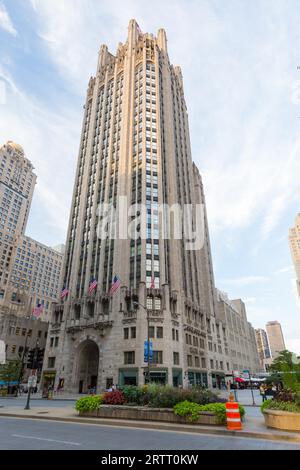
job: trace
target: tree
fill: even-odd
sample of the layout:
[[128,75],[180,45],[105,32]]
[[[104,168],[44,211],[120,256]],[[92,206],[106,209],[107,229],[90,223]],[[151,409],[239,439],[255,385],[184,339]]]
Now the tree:
[[7,363],[2,365],[0,365],[0,381],[1,381],[7,384],[7,388],[9,388],[9,384],[12,382],[17,382],[19,379],[21,365],[21,361],[18,359],[14,360],[7,361]]
[[298,364],[294,363],[293,360],[293,353],[287,350],[282,350],[279,355],[273,362],[268,369],[272,372],[279,372],[294,371],[299,370],[299,368]]

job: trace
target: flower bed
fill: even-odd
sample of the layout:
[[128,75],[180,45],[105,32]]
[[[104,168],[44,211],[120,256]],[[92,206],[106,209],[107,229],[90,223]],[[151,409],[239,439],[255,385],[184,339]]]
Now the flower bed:
[[292,401],[267,400],[260,406],[264,416],[266,426],[272,428],[284,430],[296,431],[300,431],[300,405]]
[[[205,390],[180,390],[169,387],[128,387],[122,391],[118,390],[106,393],[102,396],[83,397],[76,402],[75,408],[79,413],[80,416],[91,416],[101,418],[128,419],[139,420],[162,421],[166,422],[179,423],[206,424],[211,425],[226,424],[226,413],[225,402],[214,402],[218,397],[210,392]],[[183,397],[190,397],[199,401],[182,400]],[[241,417],[245,413],[244,408],[240,406]]]

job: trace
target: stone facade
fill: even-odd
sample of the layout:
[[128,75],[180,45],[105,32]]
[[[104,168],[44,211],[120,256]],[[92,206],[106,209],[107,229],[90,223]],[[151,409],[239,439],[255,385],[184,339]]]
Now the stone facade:
[[247,319],[245,305],[241,299],[230,300],[226,294],[217,289],[218,307],[217,320],[216,324],[218,344],[217,349],[218,356],[214,350],[216,360],[220,364],[222,360],[223,368],[228,380],[233,371],[239,371],[240,374],[245,370],[249,370],[252,375],[262,370],[261,369],[258,353],[254,329]]
[[21,316],[10,313],[0,314],[0,339],[5,343],[5,353],[6,361],[20,359],[21,361],[24,355],[25,377],[29,375],[29,370],[27,366],[28,351],[36,348],[38,342],[38,349],[45,350],[46,343],[47,339],[48,323],[40,320],[34,319],[30,317]]
[[[205,201],[201,176],[191,157],[188,117],[184,95],[182,74],[180,68],[171,64],[168,57],[166,33],[161,28],[156,36],[141,33],[135,20],[130,20],[126,44],[119,44],[116,55],[112,55],[104,44],[100,49],[96,76],[91,78],[88,86],[66,247],[62,287],[69,290],[69,295],[55,306],[49,334],[44,365],[45,382],[74,393],[87,392],[89,388],[101,390],[112,384],[145,384],[149,366],[144,359],[144,345],[149,333],[152,342],[153,358],[150,370],[151,380],[176,385],[200,384],[211,385],[218,380],[216,375],[224,376],[224,358],[210,368],[209,342],[217,343],[217,304]],[[201,233],[203,243],[194,250],[186,250],[185,241],[173,235],[167,239],[161,235],[167,224],[160,224],[158,207],[163,204],[182,209],[187,205],[201,207]],[[140,212],[136,207],[131,215],[141,219],[134,222],[141,232],[145,229],[145,237],[129,238],[119,231],[115,239],[111,235],[106,239],[99,238],[99,227],[119,230],[120,226],[109,225],[98,211],[111,202],[118,210],[122,197],[130,204],[144,204],[146,208],[146,221],[144,225]],[[113,296],[108,295],[114,275],[119,275],[121,286]],[[88,294],[89,283],[94,279],[98,280],[97,289]],[[124,209],[125,227],[130,222]],[[219,367],[223,359],[223,370]],[[192,214],[193,225],[196,216]]]

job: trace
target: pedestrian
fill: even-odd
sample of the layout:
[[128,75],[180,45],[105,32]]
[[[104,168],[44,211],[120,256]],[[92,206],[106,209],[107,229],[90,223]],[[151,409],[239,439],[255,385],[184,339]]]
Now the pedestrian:
[[266,389],[264,385],[262,384],[260,387],[260,394],[262,397],[262,401],[263,403],[266,399]]

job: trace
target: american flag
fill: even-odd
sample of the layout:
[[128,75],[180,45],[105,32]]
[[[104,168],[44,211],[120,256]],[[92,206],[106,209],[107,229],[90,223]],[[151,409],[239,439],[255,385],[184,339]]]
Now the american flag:
[[89,285],[88,292],[89,294],[93,292],[92,291],[96,288],[98,283],[96,279],[95,279],[91,280],[91,281]]
[[44,308],[44,305],[43,305],[39,303],[34,309],[33,307],[32,315],[37,318],[39,318],[41,315]]
[[150,288],[153,289],[155,288],[155,278],[154,273],[151,278]]
[[60,298],[62,299],[68,295],[69,293],[69,292],[68,288],[63,288],[62,292],[61,293]]
[[121,281],[119,277],[116,274],[113,279],[111,287],[109,293],[111,295],[115,293],[120,286],[121,285]]

